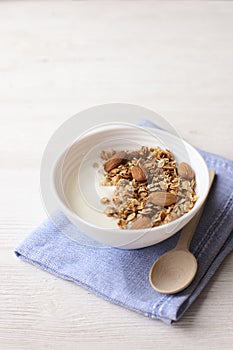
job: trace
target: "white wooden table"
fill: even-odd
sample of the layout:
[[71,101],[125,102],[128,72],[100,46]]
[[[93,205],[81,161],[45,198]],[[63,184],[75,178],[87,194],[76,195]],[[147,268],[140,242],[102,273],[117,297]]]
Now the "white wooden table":
[[70,116],[87,107],[108,102],[125,102],[138,104],[154,109],[172,123],[183,137],[198,147],[232,158],[233,112],[233,2],[154,2],[150,1],[98,2],[47,1],[43,2],[7,2],[0,2],[0,218],[0,350],[81,349],[167,349],[232,349],[233,335],[233,255],[227,258],[207,287],[178,324],[167,326],[158,321],[151,320],[103,300],[78,286],[49,274],[16,259],[12,251],[46,216],[41,203],[39,188],[39,171],[42,154],[49,138],[57,127]]

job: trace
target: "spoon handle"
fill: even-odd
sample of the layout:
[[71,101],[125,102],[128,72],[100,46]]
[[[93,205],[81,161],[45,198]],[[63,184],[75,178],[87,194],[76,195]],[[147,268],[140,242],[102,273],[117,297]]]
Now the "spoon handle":
[[[186,226],[182,229],[180,237],[176,246],[175,249],[189,249],[190,244],[193,236],[195,232],[197,226],[202,215],[203,210],[205,206],[206,200],[205,200],[200,209],[197,213]],[[213,170],[209,170],[210,181],[209,184],[209,189],[207,195],[208,197],[208,195],[214,179],[215,173]]]

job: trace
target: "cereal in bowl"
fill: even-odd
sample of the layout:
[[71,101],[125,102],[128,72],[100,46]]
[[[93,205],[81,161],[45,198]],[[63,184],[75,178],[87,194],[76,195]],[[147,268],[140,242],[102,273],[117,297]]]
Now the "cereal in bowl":
[[159,147],[150,147],[143,146],[137,150],[127,150],[117,151],[113,150],[109,152],[103,150],[101,153],[103,176],[102,186],[115,186],[113,198],[102,198],[101,202],[106,205],[105,214],[110,217],[118,219],[118,227],[122,229],[135,229],[148,228],[163,225],[180,217],[192,209],[198,197],[195,191],[195,174],[192,168],[186,163],[177,164],[173,154],[167,149],[164,150]]

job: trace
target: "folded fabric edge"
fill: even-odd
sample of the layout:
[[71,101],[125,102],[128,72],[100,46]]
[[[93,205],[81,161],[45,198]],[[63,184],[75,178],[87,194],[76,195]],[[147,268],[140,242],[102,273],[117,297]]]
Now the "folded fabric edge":
[[[211,153],[207,151],[200,149],[196,147],[196,150],[202,155],[205,160],[205,161],[210,162],[219,167],[224,167],[228,168],[226,169],[232,173],[233,173],[233,160],[227,158],[214,153]],[[211,164],[210,165],[211,167]]]
[[[45,266],[45,265],[40,263],[35,260],[28,258],[24,255],[24,252],[19,249],[14,251],[16,257],[23,261],[27,262],[35,266],[56,276],[63,279],[74,283],[90,291],[96,295],[104,299],[105,300],[117,305],[124,307],[124,308],[135,312],[146,317],[148,317],[154,319],[160,319],[160,318],[152,314],[140,309],[134,308],[115,299],[111,298],[103,293],[101,293],[97,290],[82,282],[73,278],[72,276],[66,275],[59,273],[55,270],[49,266]],[[164,318],[161,318],[162,321],[167,324],[171,324],[172,320]]]

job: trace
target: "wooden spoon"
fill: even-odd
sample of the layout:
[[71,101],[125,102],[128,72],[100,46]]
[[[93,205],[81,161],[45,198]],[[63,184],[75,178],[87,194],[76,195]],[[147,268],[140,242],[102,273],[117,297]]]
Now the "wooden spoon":
[[[149,279],[152,287],[157,291],[161,293],[169,294],[173,294],[178,292],[184,289],[191,283],[194,278],[196,274],[198,265],[196,259],[193,254],[189,250],[189,246],[203,211],[206,202],[204,202],[198,213],[194,216],[190,222],[183,228],[179,239],[177,244],[175,248],[161,256],[153,265],[150,270]],[[210,181],[209,190],[210,190],[215,174],[213,170],[209,170],[210,177]]]

